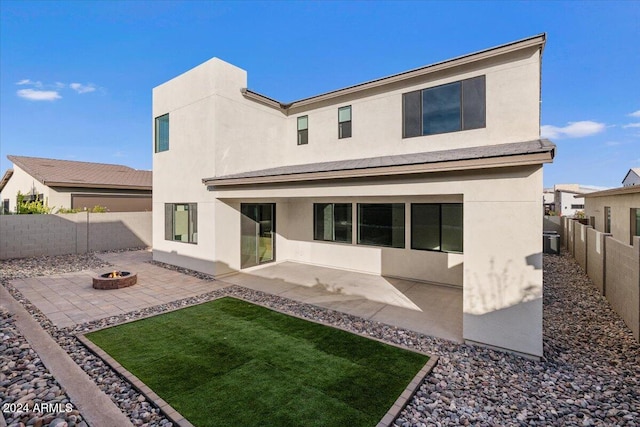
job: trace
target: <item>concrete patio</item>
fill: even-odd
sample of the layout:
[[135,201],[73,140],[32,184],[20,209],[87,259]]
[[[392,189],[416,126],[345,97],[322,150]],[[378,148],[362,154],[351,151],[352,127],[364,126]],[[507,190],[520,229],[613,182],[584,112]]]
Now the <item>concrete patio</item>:
[[138,283],[131,287],[114,290],[97,290],[92,288],[92,278],[106,271],[86,271],[13,280],[11,283],[58,327],[66,327],[188,298],[232,285],[237,285],[373,320],[401,327],[425,334],[460,342],[462,341],[462,289],[440,286],[361,273],[289,262],[261,266],[214,281],[204,280],[150,264],[151,253],[147,251],[97,254],[101,259],[114,265],[116,269],[138,273]]
[[462,289],[343,270],[291,262],[284,262],[256,267],[250,270],[224,277],[221,281],[285,297],[297,301],[314,305],[397,326],[432,336],[462,342]]

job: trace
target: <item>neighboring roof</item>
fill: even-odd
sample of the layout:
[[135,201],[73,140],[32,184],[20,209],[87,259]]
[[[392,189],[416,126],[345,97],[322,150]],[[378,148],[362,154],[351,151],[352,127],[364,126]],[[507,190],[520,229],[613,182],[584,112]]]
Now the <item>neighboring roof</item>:
[[113,189],[148,190],[152,189],[152,172],[134,169],[127,166],[121,165],[97,163],[30,157],[7,155],[8,159],[27,173],[45,185],[52,187],[108,188]]
[[328,179],[410,174],[429,172],[534,164],[550,162],[553,158],[556,146],[547,139],[533,141],[428,152],[360,159],[285,166],[203,179],[203,184],[215,186],[238,185]]
[[586,194],[583,196],[586,198],[603,197],[630,194],[640,193],[640,186],[628,186],[626,187],[622,187]]
[[5,173],[0,181],[0,191],[2,191],[13,174],[13,169],[8,169]]
[[622,179],[622,183],[624,183],[630,174],[633,173],[640,178],[640,168],[631,168],[625,176],[623,180]]
[[288,103],[284,103],[245,88],[241,91],[245,97],[280,110],[285,114],[291,109],[323,101],[341,96],[403,81],[422,76],[485,59],[522,49],[536,47],[542,51],[546,41],[546,34],[542,33],[537,35],[491,48],[436,63],[415,69],[382,78],[317,95]]

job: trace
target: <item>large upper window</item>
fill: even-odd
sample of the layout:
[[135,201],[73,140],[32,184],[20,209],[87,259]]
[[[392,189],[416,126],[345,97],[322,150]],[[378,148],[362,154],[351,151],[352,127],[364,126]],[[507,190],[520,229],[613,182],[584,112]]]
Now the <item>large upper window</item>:
[[485,76],[477,77],[456,82],[403,94],[403,138],[481,128],[486,127]]
[[338,108],[338,133],[339,139],[346,138],[350,138],[352,135],[352,125],[351,110],[351,106],[346,106]]
[[297,118],[297,145],[303,145],[308,144],[308,116],[302,116]]
[[405,246],[405,205],[402,203],[389,203],[387,204],[358,204],[358,244],[404,248]]
[[169,150],[169,113],[164,115],[160,116],[155,119],[155,153]]
[[341,242],[348,243],[352,243],[352,204],[348,203],[316,203],[314,206],[314,239],[317,240]]
[[411,248],[415,249],[448,252],[463,252],[463,206],[460,202],[450,204],[411,204]]
[[197,204],[193,203],[173,204],[175,203],[165,203],[165,240],[168,240],[191,243],[197,243]]

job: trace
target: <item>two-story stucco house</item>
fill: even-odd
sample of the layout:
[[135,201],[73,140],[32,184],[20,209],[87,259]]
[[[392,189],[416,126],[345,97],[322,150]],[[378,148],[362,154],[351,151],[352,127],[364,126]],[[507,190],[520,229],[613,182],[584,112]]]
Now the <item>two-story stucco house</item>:
[[542,355],[542,304],[541,203],[543,164],[553,160],[555,145],[540,138],[541,60],[545,39],[544,34],[409,71],[285,104],[248,89],[246,71],[214,58],[153,89],[154,146],[153,167],[153,256],[156,260],[220,276],[283,261],[305,263],[463,288],[463,339],[536,357]]

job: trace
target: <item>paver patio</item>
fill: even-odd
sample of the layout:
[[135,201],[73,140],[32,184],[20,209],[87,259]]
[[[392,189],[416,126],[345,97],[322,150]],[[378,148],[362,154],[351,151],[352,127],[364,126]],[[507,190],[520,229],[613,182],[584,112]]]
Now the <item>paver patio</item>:
[[19,291],[58,327],[66,327],[167,303],[199,295],[232,285],[237,285],[302,302],[409,329],[424,334],[462,342],[462,289],[453,288],[342,270],[289,262],[271,264],[213,281],[198,278],[151,264],[152,254],[148,251],[131,251],[127,252],[95,254],[101,259],[112,264],[113,269],[138,273],[138,283],[130,287],[112,290],[97,290],[92,287],[92,278],[111,269],[98,271],[87,270],[79,272],[12,280],[11,284]]

